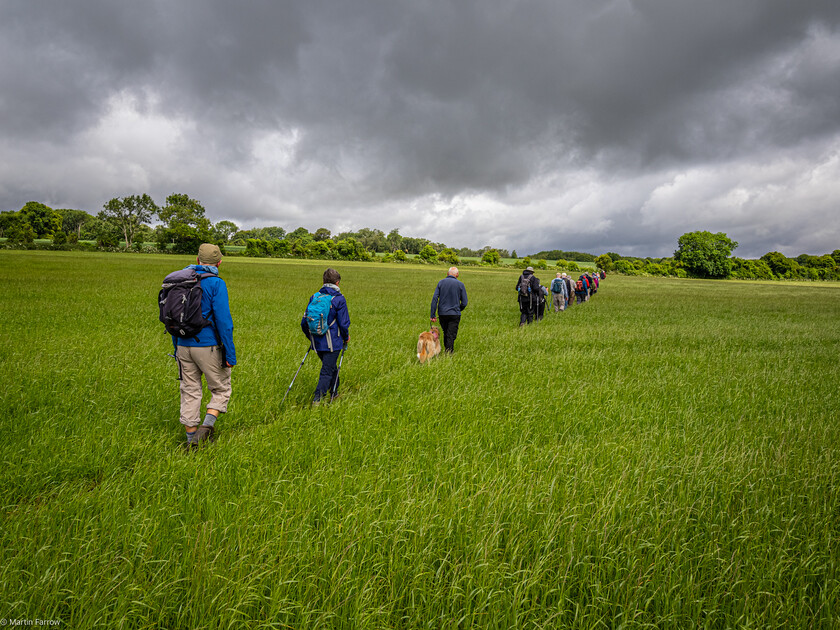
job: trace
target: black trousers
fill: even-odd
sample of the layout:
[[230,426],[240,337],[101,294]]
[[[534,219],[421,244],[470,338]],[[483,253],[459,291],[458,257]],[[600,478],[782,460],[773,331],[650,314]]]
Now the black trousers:
[[449,352],[454,352],[454,343],[457,336],[461,315],[439,315],[439,321],[442,329],[444,345],[444,349]]
[[520,320],[520,325],[529,324],[534,320],[535,312],[533,300],[529,296],[528,298],[518,297],[521,315]]

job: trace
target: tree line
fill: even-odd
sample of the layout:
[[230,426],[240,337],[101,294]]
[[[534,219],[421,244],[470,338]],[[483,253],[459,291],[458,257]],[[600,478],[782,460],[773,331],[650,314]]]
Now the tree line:
[[516,267],[532,266],[548,269],[547,260],[553,260],[555,268],[577,272],[577,262],[589,262],[606,271],[637,275],[709,278],[840,280],[840,249],[819,256],[805,254],[790,258],[778,252],[769,252],[757,259],[743,259],[730,255],[739,244],[721,232],[696,231],[683,234],[678,241],[678,248],[671,257],[653,258],[626,257],[614,252],[597,255],[577,251],[547,250],[519,259],[515,251],[487,246],[480,249],[455,248],[423,238],[402,236],[396,228],[387,233],[370,227],[333,234],[326,227],[310,232],[304,226],[288,232],[283,227],[273,226],[241,230],[234,222],[223,220],[213,225],[201,203],[185,194],[175,193],[167,197],[163,206],[158,206],[148,194],[114,198],[105,203],[97,215],[75,209],[53,209],[42,203],[29,201],[18,211],[0,212],[0,238],[6,239],[6,247],[33,247],[36,239],[51,240],[53,247],[69,249],[82,242],[107,250],[161,251],[182,254],[193,254],[202,242],[244,248],[243,255],[257,257],[290,257],[353,260],[414,261],[424,263],[464,264],[463,258],[478,258],[483,265],[501,265],[507,258]]

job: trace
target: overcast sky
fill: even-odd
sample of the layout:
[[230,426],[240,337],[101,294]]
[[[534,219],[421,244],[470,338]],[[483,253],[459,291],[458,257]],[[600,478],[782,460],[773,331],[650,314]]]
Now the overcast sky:
[[339,231],[370,227],[472,248],[491,245],[527,253],[548,249],[658,256],[672,255],[681,233],[697,230],[723,231],[741,244],[734,254],[753,258],[769,252],[822,254],[840,248],[840,0],[298,0],[134,0],[0,1],[0,210],[19,210],[29,200],[96,213],[111,198],[148,192],[160,205],[174,191],[200,200],[212,221],[231,220],[243,228],[270,225]]

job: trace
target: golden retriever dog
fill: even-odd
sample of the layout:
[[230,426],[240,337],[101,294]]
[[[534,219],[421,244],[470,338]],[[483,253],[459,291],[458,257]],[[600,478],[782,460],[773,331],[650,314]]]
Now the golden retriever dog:
[[440,335],[437,327],[432,326],[431,330],[420,334],[417,345],[417,356],[421,364],[422,364],[439,354],[441,350]]

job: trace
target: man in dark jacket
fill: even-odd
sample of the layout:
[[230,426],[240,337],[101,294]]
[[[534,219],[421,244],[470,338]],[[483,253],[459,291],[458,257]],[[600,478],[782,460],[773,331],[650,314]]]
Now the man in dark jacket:
[[310,305],[319,294],[329,296],[330,301],[327,319],[327,331],[321,335],[310,332],[306,311],[301,321],[302,330],[316,351],[322,363],[319,379],[312,401],[313,405],[317,405],[330,393],[330,401],[337,396],[339,377],[337,366],[340,353],[349,341],[350,320],[345,297],[341,293],[339,286],[341,277],[336,270],[329,268],[323,274],[323,287],[309,299]]
[[444,350],[449,353],[454,352],[454,344],[458,331],[462,311],[467,307],[468,301],[465,286],[458,278],[459,272],[457,267],[453,266],[449,268],[447,277],[439,281],[434,292],[431,304],[431,323],[436,322],[436,312],[439,317],[444,339]]
[[532,323],[535,318],[539,297],[540,280],[534,275],[534,268],[529,266],[523,272],[517,281],[516,287],[521,316],[520,319],[520,326]]
[[[202,316],[211,323],[204,328],[193,338],[173,337],[180,374],[180,421],[185,428],[188,446],[197,446],[207,440],[214,441],[215,431],[214,425],[220,414],[226,412],[231,393],[231,369],[236,363],[236,353],[233,341],[233,324],[229,306],[226,283],[218,275],[222,257],[219,246],[205,243],[199,249],[196,264],[188,266],[201,276],[202,302]],[[202,395],[202,375],[206,381],[211,396],[202,422],[200,415]]]

